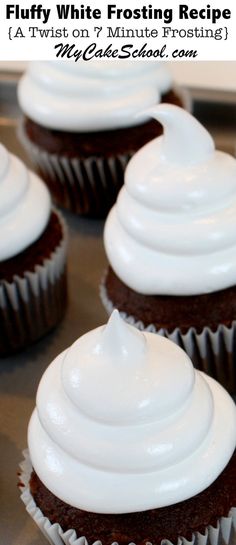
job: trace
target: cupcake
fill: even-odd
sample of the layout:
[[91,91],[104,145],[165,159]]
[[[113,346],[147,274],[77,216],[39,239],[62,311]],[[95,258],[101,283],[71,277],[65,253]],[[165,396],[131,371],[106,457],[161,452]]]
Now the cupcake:
[[96,329],[83,336],[54,360],[44,374],[38,388],[36,406],[30,421],[28,433],[29,454],[21,469],[22,498],[29,512],[51,543],[59,544],[98,543],[109,545],[114,542],[124,545],[131,543],[161,545],[163,538],[177,545],[179,536],[193,544],[198,534],[198,544],[216,545],[222,535],[225,545],[235,544],[236,506],[236,457],[234,453],[236,442],[236,407],[227,392],[213,379],[194,369],[187,354],[174,343],[158,335],[139,331],[123,321],[115,310],[107,325]]
[[125,166],[133,153],[147,142],[162,133],[162,127],[145,115],[137,120],[136,115],[140,110],[154,105],[162,99],[181,105],[181,100],[172,88],[171,76],[165,66],[161,62],[96,61],[76,63],[56,62],[31,62],[27,71],[20,81],[18,95],[21,108],[25,116],[21,130],[21,139],[33,162],[36,169],[47,183],[57,204],[81,215],[104,216],[115,201],[118,192],[123,182],[123,174]]
[[0,144],[0,224],[1,228],[0,247],[0,356],[8,355],[24,348],[48,332],[60,321],[64,314],[66,298],[66,272],[65,268],[66,252],[66,232],[64,222],[58,212],[51,208],[51,201],[49,191],[43,182],[34,174],[27,170],[26,166],[15,156],[10,153]]
[[164,126],[164,135],[147,144],[130,161],[125,174],[125,186],[121,189],[117,201],[106,220],[104,237],[106,253],[110,264],[101,289],[102,300],[109,313],[116,307],[128,321],[141,329],[157,332],[173,340],[186,350],[196,366],[213,376],[232,391],[236,391],[236,369],[233,361],[235,354],[236,284],[236,160],[228,154],[215,150],[212,138],[199,122],[187,112],[172,105],[162,104],[152,110],[152,114]]

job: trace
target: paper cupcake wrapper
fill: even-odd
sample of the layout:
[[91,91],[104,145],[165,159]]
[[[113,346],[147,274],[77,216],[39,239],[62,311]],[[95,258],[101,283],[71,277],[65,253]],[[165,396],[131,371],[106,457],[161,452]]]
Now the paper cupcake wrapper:
[[37,146],[28,139],[22,122],[19,129],[19,137],[27,153],[30,158],[34,168],[49,186],[56,204],[81,215],[105,216],[115,201],[118,193],[123,184],[123,177],[124,171],[133,153],[121,154],[104,158],[100,158],[93,156],[86,158],[71,158],[50,153]]
[[[174,331],[170,332],[166,328],[158,329],[151,323],[147,326],[140,320],[133,316],[121,311],[120,313],[123,319],[128,323],[138,328],[139,330],[153,332],[170,339],[186,351],[193,363],[195,368],[200,369],[214,378],[219,382],[231,393],[236,393],[236,368],[234,360],[236,353],[236,321],[233,321],[231,327],[227,327],[223,324],[219,324],[216,330],[212,331],[209,327],[204,327],[200,334],[192,326],[187,332],[183,333],[179,327],[176,327]],[[106,272],[100,286],[100,298],[109,316],[115,307],[108,296],[105,284]]]
[[[71,529],[64,532],[58,523],[51,524],[48,518],[43,515],[42,511],[38,508],[30,491],[29,487],[29,483],[32,467],[29,455],[28,450],[23,451],[24,460],[20,465],[20,481],[23,485],[21,488],[22,491],[21,498],[26,507],[27,512],[28,512],[51,545],[89,545],[85,536],[77,536],[75,531]],[[236,508],[232,507],[227,517],[222,517],[218,522],[216,527],[208,526],[205,531],[204,535],[199,533],[194,534],[191,541],[187,540],[183,537],[179,537],[176,545],[235,545],[236,541]],[[174,545],[168,540],[163,540],[161,545]],[[96,540],[92,545],[100,545],[101,541]],[[134,541],[128,545],[135,545]],[[117,542],[110,545],[119,545]],[[147,545],[152,545],[149,541]]]
[[0,316],[2,324],[0,334],[0,355],[7,355],[22,348],[38,339],[55,326],[63,316],[65,308],[66,286],[65,270],[66,266],[67,230],[62,215],[55,211],[62,227],[62,238],[59,245],[55,249],[48,259],[45,259],[42,265],[36,265],[34,272],[27,271],[21,276],[15,275],[12,282],[2,281],[0,285]]

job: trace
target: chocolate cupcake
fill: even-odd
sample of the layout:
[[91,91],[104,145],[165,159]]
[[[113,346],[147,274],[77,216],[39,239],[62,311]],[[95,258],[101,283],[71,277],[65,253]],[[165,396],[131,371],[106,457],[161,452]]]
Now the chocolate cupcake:
[[177,107],[163,104],[153,109],[153,115],[164,125],[164,135],[152,141],[141,149],[130,161],[125,174],[125,184],[105,224],[105,247],[110,265],[101,289],[102,300],[109,313],[116,307],[128,321],[141,329],[155,331],[175,341],[187,351],[196,366],[213,376],[231,391],[236,391],[235,343],[236,295],[236,162],[234,158],[220,151],[215,151],[213,140],[206,130],[187,112]]
[[181,105],[182,101],[172,88],[171,77],[163,63],[153,62],[137,62],[116,61],[80,63],[56,62],[30,63],[28,70],[21,80],[18,93],[20,105],[25,116],[21,130],[21,139],[29,154],[36,169],[48,185],[57,204],[81,215],[96,216],[105,216],[116,198],[118,192],[123,183],[123,173],[128,161],[135,151],[147,142],[162,132],[161,124],[155,123],[147,115],[137,119],[136,114],[141,110],[156,104],[164,97],[166,101]]
[[216,545],[222,535],[225,545],[233,545],[235,541],[236,506],[236,457],[234,453],[236,442],[236,407],[227,392],[213,379],[194,369],[187,354],[172,342],[158,335],[139,331],[121,320],[116,310],[106,326],[97,328],[82,337],[56,358],[43,375],[37,392],[37,406],[31,417],[28,434],[29,454],[21,469],[22,498],[29,512],[51,543],[76,545],[81,538],[90,544],[100,541],[104,545],[116,542],[123,545],[131,543],[160,545],[163,539],[176,544],[180,538],[192,543]]
[[51,208],[50,196],[47,188],[37,176],[28,170],[25,166],[17,157],[12,155],[1,145],[0,150],[0,223],[1,227],[0,248],[0,356],[5,356],[24,348],[41,337],[52,329],[62,318],[65,310],[66,296],[66,231],[64,222],[60,214]]

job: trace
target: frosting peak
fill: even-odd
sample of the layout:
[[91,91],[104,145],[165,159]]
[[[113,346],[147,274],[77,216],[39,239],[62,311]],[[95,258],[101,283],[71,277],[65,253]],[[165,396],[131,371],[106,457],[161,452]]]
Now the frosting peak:
[[[226,391],[212,379],[195,370],[185,352],[169,340],[151,333],[140,333],[122,321],[116,311],[107,325],[98,328],[81,337],[71,347],[56,358],[43,375],[37,392],[37,406],[31,418],[28,437],[30,453],[33,465],[42,482],[57,496],[72,506],[100,513],[119,513],[132,512],[159,507],[181,501],[196,494],[208,486],[221,472],[233,453],[236,441],[236,412],[235,405]],[[110,348],[115,338],[114,354]],[[137,356],[141,349],[141,358]]]
[[111,266],[124,283],[134,290],[143,294],[188,295],[208,293],[226,288],[236,284],[236,160],[228,154],[215,150],[212,138],[192,115],[180,108],[163,103],[155,107],[150,113],[164,125],[164,135],[151,141],[135,154],[129,163],[125,173],[125,184],[119,193],[117,201],[106,221],[104,235],[105,247]]
[[160,104],[158,108],[149,109],[146,113],[153,117],[163,125],[164,129],[161,146],[162,146],[163,159],[167,162],[183,165],[191,165],[209,159],[215,148],[213,140],[207,130],[195,119],[190,117],[188,112],[172,105],[164,104]]
[[[152,421],[154,415],[159,418],[168,416],[170,411],[179,410],[180,405],[191,389],[194,379],[193,369],[187,356],[183,355],[181,365],[173,361],[176,349],[173,354],[171,346],[167,355],[163,352],[161,343],[153,350],[152,345],[148,345],[145,335],[124,322],[120,317],[118,311],[115,310],[106,326],[84,336],[74,343],[65,356],[62,368],[62,378],[65,390],[68,396],[79,409],[87,416],[107,423],[120,424],[138,423],[142,421]],[[179,377],[179,387],[176,391],[176,373]],[[78,353],[84,362],[78,365]],[[167,390],[169,395],[167,405],[166,396]],[[159,365],[159,355],[161,361]]]
[[51,203],[49,193],[45,185],[36,175],[29,171],[25,166],[16,156],[12,155],[0,144],[0,227],[1,231],[0,244],[0,262],[13,257],[22,251],[39,238],[47,224],[49,218]]
[[[136,362],[143,358],[147,350],[146,341],[144,335],[137,330],[129,326],[120,317],[118,310],[114,310],[109,319],[108,323],[104,328],[102,335],[101,341],[95,348],[96,352],[105,357],[109,354],[119,362],[122,360],[136,359]],[[127,364],[129,364],[128,360]]]

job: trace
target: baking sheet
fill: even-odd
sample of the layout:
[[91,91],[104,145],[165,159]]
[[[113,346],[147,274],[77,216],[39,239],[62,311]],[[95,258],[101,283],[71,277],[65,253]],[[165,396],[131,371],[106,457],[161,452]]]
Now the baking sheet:
[[[46,541],[27,514],[20,499],[16,484],[18,463],[23,459],[21,452],[26,446],[27,424],[35,403],[35,396],[39,380],[45,369],[57,354],[67,347],[79,336],[91,329],[105,323],[107,317],[99,298],[99,283],[106,264],[106,260],[102,240],[103,222],[78,218],[67,213],[63,214],[69,226],[69,253],[68,258],[69,304],[64,321],[55,331],[20,355],[0,360],[0,520],[0,545],[45,545]],[[29,164],[19,143],[16,134],[16,128],[20,115],[16,102],[16,78],[8,78],[4,75],[0,80],[0,140],[14,153],[18,154]],[[219,125],[220,111],[214,109],[209,118],[210,107],[205,110],[199,105],[198,114],[206,123],[220,144],[221,148],[232,152],[236,149],[235,140],[235,120],[231,111],[228,116],[224,114]]]

